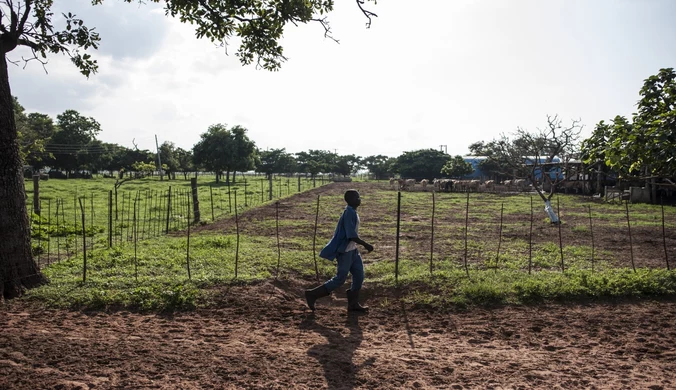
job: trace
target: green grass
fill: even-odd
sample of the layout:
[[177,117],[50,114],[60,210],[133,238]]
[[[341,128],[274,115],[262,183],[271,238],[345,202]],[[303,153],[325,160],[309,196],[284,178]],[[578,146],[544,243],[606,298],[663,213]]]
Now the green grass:
[[[470,225],[468,231],[469,278],[462,261],[466,194],[436,194],[436,247],[432,276],[429,267],[428,241],[405,238],[430,229],[431,193],[413,192],[402,195],[402,250],[397,278],[393,257],[377,251],[367,257],[366,276],[368,287],[385,290],[400,289],[406,301],[412,304],[435,307],[465,307],[475,305],[510,304],[626,297],[652,297],[676,294],[676,272],[659,269],[639,268],[635,271],[617,267],[618,261],[610,248],[595,248],[595,262],[592,270],[590,245],[563,243],[565,272],[561,272],[561,255],[556,228],[551,228],[542,213],[542,202],[534,196],[536,232],[545,238],[533,243],[532,274],[528,273],[528,227],[530,212],[530,196],[507,196],[492,194],[471,194],[470,199]],[[83,283],[83,260],[81,252],[43,270],[52,283],[28,292],[29,298],[52,306],[78,308],[124,307],[145,310],[165,310],[186,309],[209,304],[214,287],[265,280],[277,276],[278,255],[275,238],[254,233],[274,229],[275,220],[250,221],[245,234],[240,237],[240,255],[235,279],[235,236],[201,233],[190,237],[190,279],[188,275],[187,237],[158,235],[139,241],[136,253],[131,242],[118,240],[114,249],[105,248],[106,226],[97,222],[86,233],[96,245],[89,251],[87,281]],[[387,190],[368,187],[363,191],[362,230],[377,245],[393,245],[396,220],[396,192]],[[625,207],[612,204],[585,203],[571,196],[561,196],[559,200],[564,229],[584,238],[589,232],[587,205],[591,206],[594,225],[626,230]],[[301,278],[310,282],[315,276],[311,238],[290,233],[282,239],[279,278]],[[343,205],[340,193],[323,196],[320,205],[321,221],[317,245],[318,250],[332,232]],[[33,234],[57,240],[72,253],[76,247],[74,225],[67,220],[64,224],[46,226],[35,219]],[[650,226],[661,232],[661,211],[659,206],[633,205],[629,209],[632,226]],[[300,218],[291,210],[288,219],[283,215],[278,226],[289,233],[309,226],[315,222]],[[499,259],[496,241],[482,239],[484,231],[497,232],[500,213],[504,203],[503,215],[519,216],[504,223]],[[68,198],[73,192],[65,180],[43,185],[43,195]],[[188,183],[150,181],[133,182],[139,192],[171,186],[187,189]],[[331,278],[335,268],[330,262],[317,258],[321,279]],[[204,177],[199,194],[202,206],[209,204],[208,191],[213,182]],[[112,186],[113,181],[73,181],[69,183],[83,183],[79,193],[103,184]],[[667,227],[676,228],[676,208],[665,208]],[[297,202],[294,207],[314,210],[316,200],[309,198]],[[95,198],[94,211],[104,216],[105,199]],[[116,232],[124,234],[126,221],[118,223]],[[182,215],[176,214],[176,224],[179,229]],[[230,215],[225,205],[220,216]]]
[[[63,255],[79,253],[81,247],[82,209],[85,215],[85,228],[89,247],[98,248],[108,247],[109,215],[109,195],[114,189],[115,179],[106,178],[54,180],[40,182],[41,216],[35,214],[33,199],[34,190],[32,180],[25,180],[28,210],[33,213],[32,230],[34,253],[52,257],[61,257],[60,249],[64,251]],[[189,212],[194,219],[191,205],[190,180],[184,180],[183,175],[177,175],[177,179],[160,181],[158,177],[150,177],[126,182],[118,189],[117,202],[112,194],[113,232],[114,245],[131,240],[133,236],[134,216],[134,205],[136,205],[137,233],[140,238],[156,237],[167,231],[185,230],[187,226]],[[234,214],[235,201],[239,211],[269,203],[269,182],[261,176],[246,176],[246,186],[243,178],[239,175],[235,184],[215,183],[215,176],[201,175],[198,179],[198,196],[202,223],[208,223]],[[272,183],[273,201],[298,193],[298,178],[275,177]],[[301,193],[313,188],[313,181],[301,177],[300,184]],[[56,236],[63,237],[64,247],[54,241]],[[167,205],[171,187],[171,205]],[[317,179],[316,186],[322,185],[321,179]]]

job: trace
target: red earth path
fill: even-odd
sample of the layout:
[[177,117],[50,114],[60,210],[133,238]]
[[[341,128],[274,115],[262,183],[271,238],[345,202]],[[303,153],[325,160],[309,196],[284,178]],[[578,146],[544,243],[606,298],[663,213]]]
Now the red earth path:
[[0,389],[357,389],[473,389],[478,388],[511,389],[547,388],[552,389],[594,388],[633,389],[676,389],[676,301],[657,301],[506,307],[455,312],[433,312],[407,307],[395,297],[369,299],[373,312],[359,316],[347,315],[344,296],[325,298],[318,302],[318,311],[314,315],[304,307],[300,282],[289,281],[230,287],[220,291],[214,308],[170,314],[122,312],[87,312],[41,309],[18,300],[0,307]]

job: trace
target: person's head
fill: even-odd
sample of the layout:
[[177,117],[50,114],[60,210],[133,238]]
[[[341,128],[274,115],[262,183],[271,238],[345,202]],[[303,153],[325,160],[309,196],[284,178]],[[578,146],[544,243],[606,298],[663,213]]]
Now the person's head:
[[354,208],[357,208],[361,203],[359,192],[356,190],[350,189],[352,190],[347,190],[344,195],[345,200],[348,205]]

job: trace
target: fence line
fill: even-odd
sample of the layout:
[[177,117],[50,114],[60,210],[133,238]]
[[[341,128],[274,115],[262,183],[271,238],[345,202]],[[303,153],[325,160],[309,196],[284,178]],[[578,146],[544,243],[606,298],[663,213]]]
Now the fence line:
[[[137,249],[139,234],[138,230],[141,217],[140,209],[151,211],[148,223],[164,222],[161,213],[152,221],[152,204],[159,205],[159,210],[164,210],[163,198],[167,199],[167,219],[172,214],[175,229],[187,228],[186,265],[189,279],[191,279],[191,261],[190,257],[191,233],[192,191],[176,189],[173,206],[169,201],[172,191],[167,191],[165,196],[159,195],[153,196],[152,191],[146,191],[142,197],[138,190],[123,192],[121,197],[124,204],[119,222],[113,224],[113,229],[119,232],[120,242],[127,240],[134,243],[134,278],[138,280],[138,266]],[[96,225],[94,221],[97,215],[94,205],[94,194],[89,194],[90,206],[87,211],[86,195],[75,199],[79,202],[79,212],[81,224],[76,219],[72,229],[66,225],[66,216],[63,198],[56,198],[56,225],[55,234],[51,235],[51,199],[47,199],[47,215],[37,219],[38,267],[42,266],[43,234],[45,225],[47,234],[47,265],[52,260],[49,246],[53,236],[57,241],[57,262],[61,256],[61,237],[66,239],[66,256],[77,248],[78,242],[73,236],[74,247],[69,244],[69,232],[74,232],[76,236],[79,227],[82,235],[83,273],[83,283],[87,278],[87,268],[88,252],[96,246],[94,238]],[[470,193],[466,193],[465,206],[464,247],[463,265],[468,278],[470,277],[469,266],[469,251]],[[398,284],[400,270],[400,260],[401,206],[402,192],[397,192],[395,280]],[[235,253],[235,279],[239,274],[240,228],[239,224],[238,188],[233,186],[234,208],[237,242]],[[436,199],[434,191],[432,197],[432,213],[429,269],[432,276],[434,271],[434,258]],[[281,243],[279,225],[279,211],[280,201],[275,201],[275,224],[277,244],[277,263],[275,279],[279,276],[281,265]],[[530,196],[530,215],[528,273],[532,272],[533,222],[534,218],[533,197]],[[594,227],[591,206],[587,206],[591,241],[591,268],[593,273],[595,268],[595,256]],[[319,272],[316,256],[316,238],[320,207],[320,198],[318,194],[316,207],[313,242],[315,273],[319,281]],[[625,210],[629,239],[632,270],[636,271],[629,208],[626,202]],[[503,232],[504,202],[501,203],[499,236],[495,264],[495,269],[499,268]],[[662,208],[662,234],[666,266],[670,269],[666,239],[667,238],[663,205]],[[558,224],[559,249],[562,273],[566,270],[564,262],[562,224]],[[112,222],[113,210],[109,203],[109,214],[99,213],[100,217]],[[153,232],[149,229],[149,236],[162,234],[162,228]],[[560,201],[557,196],[557,214],[561,215]],[[213,197],[213,189],[209,187],[209,197]],[[112,191],[109,191],[109,202],[112,201]],[[78,208],[72,211],[77,219]],[[45,218],[46,225],[41,219]],[[86,224],[88,217],[90,224]],[[252,198],[251,207],[254,203]]]

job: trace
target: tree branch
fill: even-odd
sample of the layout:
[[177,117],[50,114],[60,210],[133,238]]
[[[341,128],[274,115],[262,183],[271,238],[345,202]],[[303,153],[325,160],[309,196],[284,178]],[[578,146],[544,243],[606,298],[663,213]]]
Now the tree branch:
[[372,17],[379,17],[376,14],[363,8],[363,6],[365,2],[365,0],[356,0],[356,2],[361,11],[366,17],[368,20],[366,24],[366,28],[370,28],[372,21]]
[[340,42],[331,35],[331,28],[329,24],[328,20],[326,17],[319,19],[311,19],[311,21],[319,22],[324,29],[325,30],[324,37],[330,39],[339,44]]
[[30,13],[31,7],[31,0],[24,0],[25,7],[24,12],[19,23],[18,30],[19,34],[23,33],[25,24]]

